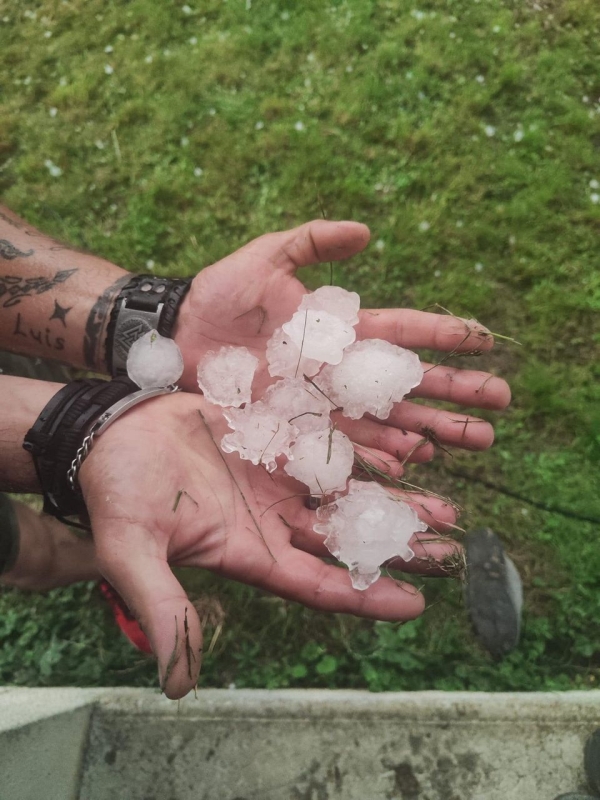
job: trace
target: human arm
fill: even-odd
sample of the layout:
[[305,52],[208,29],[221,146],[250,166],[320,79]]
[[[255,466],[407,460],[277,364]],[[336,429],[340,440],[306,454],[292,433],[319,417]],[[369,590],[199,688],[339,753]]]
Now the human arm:
[[[245,345],[261,360],[256,384],[258,395],[271,380],[266,368],[266,343],[275,329],[292,316],[306,290],[294,273],[308,264],[344,259],[361,251],[369,241],[369,230],[356,222],[334,222],[318,220],[289,231],[267,234],[254,240],[232,254],[199,272],[179,309],[173,335],[182,350],[187,367],[181,383],[187,391],[196,391],[195,366],[207,351],[226,345]],[[60,264],[63,271],[78,270],[50,289],[7,301],[7,287],[0,299],[0,346],[34,355],[52,355],[75,365],[106,370],[104,347],[109,316],[120,289],[130,275],[123,270],[101,259],[71,251],[30,229],[5,209],[0,218],[2,236],[11,234],[14,245],[26,252],[35,241],[46,280],[52,281]],[[337,423],[355,442],[403,459],[422,461],[433,457],[432,436],[441,444],[475,450],[488,448],[494,439],[490,423],[469,416],[407,401],[396,406],[387,422],[365,419],[353,423],[341,417]],[[383,338],[410,349],[428,348],[446,353],[490,350],[494,340],[480,324],[443,315],[405,309],[363,310],[357,331],[359,338]],[[487,373],[439,366],[429,370],[412,396],[452,402],[460,406],[497,410],[506,407],[511,396],[506,382]],[[33,253],[7,262],[17,279],[35,277]],[[66,321],[54,316],[55,302],[69,309]],[[55,344],[60,332],[63,350],[48,350],[47,337]],[[34,321],[46,319],[49,333],[41,332]],[[25,315],[34,322],[25,326]]]
[[[321,536],[312,531],[316,513],[305,508],[303,487],[280,471],[271,475],[234,455],[223,455],[217,445],[227,428],[221,412],[197,395],[182,393],[151,399],[126,413],[97,438],[80,471],[79,481],[92,523],[98,567],[138,617],[158,659],[161,684],[169,697],[181,697],[194,686],[200,667],[201,629],[197,614],[170,568],[174,566],[196,566],[323,611],[348,613],[383,620],[408,620],[420,615],[424,607],[423,596],[410,585],[382,577],[364,593],[353,589],[346,571],[321,560],[328,555]],[[1,431],[0,480],[11,474],[10,461],[19,457],[20,437],[31,426],[40,410],[60,386],[0,375],[0,393],[4,414]],[[395,562],[390,566],[408,571],[441,573],[439,562],[456,549],[448,539],[438,539],[455,521],[455,509],[438,498],[413,495],[406,497],[436,533],[426,534],[427,542],[412,542],[417,558],[409,562]],[[31,457],[23,450],[24,459],[18,470],[20,491],[39,491]]]
[[106,372],[104,343],[111,309],[122,287],[130,277],[128,272],[104,259],[79,251],[58,242],[38,231],[5,207],[0,206],[0,348],[25,355],[59,360],[74,366],[101,372]]

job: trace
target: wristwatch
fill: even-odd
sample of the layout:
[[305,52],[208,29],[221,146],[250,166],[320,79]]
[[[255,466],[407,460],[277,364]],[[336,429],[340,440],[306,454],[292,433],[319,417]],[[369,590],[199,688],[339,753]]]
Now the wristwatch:
[[114,305],[107,330],[106,351],[106,359],[110,374],[114,377],[126,374],[127,357],[132,344],[149,331],[156,330],[163,336],[171,337],[177,314],[180,305],[191,286],[191,279],[180,279],[162,278],[150,275],[135,275],[122,289]]

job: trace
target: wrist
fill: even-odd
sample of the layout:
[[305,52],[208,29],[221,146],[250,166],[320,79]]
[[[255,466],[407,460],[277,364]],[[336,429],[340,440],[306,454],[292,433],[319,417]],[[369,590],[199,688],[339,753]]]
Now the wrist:
[[114,376],[126,374],[127,357],[132,344],[151,330],[156,330],[163,336],[174,339],[174,332],[180,308],[188,293],[191,283],[189,279],[158,278],[146,275],[134,275],[123,285],[110,313],[107,329],[105,359],[109,373]]
[[0,460],[0,488],[5,491],[38,493],[40,488],[33,461],[29,455],[23,450],[22,445],[25,435],[52,397],[62,388],[60,384],[8,376],[0,376],[0,389],[2,396],[3,413],[0,422],[0,440],[2,444]]
[[69,517],[79,517],[87,528],[87,510],[78,481],[78,472],[97,438],[117,419],[139,403],[156,396],[177,391],[176,387],[163,387],[140,390],[129,378],[121,377],[110,381],[91,379],[77,380],[61,388],[46,404],[24,438],[23,447],[32,457],[40,488],[44,496],[44,511],[64,522],[70,522]]

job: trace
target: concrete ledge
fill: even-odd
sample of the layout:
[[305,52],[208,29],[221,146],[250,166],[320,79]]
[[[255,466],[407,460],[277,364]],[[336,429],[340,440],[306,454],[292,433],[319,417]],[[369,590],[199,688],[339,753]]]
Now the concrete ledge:
[[25,689],[7,689],[0,692],[0,798],[6,800],[78,800],[81,770],[93,705],[94,696],[89,691],[68,689],[35,690]]
[[14,689],[0,692],[0,800],[36,800],[40,797],[65,800],[113,800],[395,800],[551,800],[562,792],[583,788],[583,745],[588,735],[600,725],[600,692],[497,694],[436,692],[372,694],[358,691],[317,691],[203,690],[177,705],[152,690]]

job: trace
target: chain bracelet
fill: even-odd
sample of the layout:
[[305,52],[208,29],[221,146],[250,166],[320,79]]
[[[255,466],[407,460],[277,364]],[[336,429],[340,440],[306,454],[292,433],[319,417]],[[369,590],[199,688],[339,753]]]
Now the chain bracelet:
[[83,462],[88,455],[94,442],[94,437],[101,435],[108,426],[131,408],[144,401],[157,396],[180,392],[178,385],[173,384],[165,387],[155,387],[140,390],[120,400],[104,412],[93,425],[79,447],[67,473],[68,482],[72,491],[77,492],[76,482],[79,471]]
[[76,491],[76,481],[78,473],[84,460],[87,456],[92,446],[97,425],[97,423],[90,432],[84,439],[75,456],[67,473],[68,480],[71,490]]

